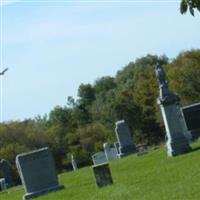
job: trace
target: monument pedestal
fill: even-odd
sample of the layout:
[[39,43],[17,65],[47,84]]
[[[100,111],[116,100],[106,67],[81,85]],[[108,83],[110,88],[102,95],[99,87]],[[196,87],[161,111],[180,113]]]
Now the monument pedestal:
[[191,150],[189,143],[192,139],[191,135],[187,129],[182,112],[181,113],[180,103],[179,105],[180,100],[179,96],[169,90],[168,85],[168,81],[167,83],[165,72],[162,66],[158,63],[155,68],[156,76],[159,83],[160,94],[157,102],[160,106],[167,136],[167,143],[168,155],[170,156],[174,156],[187,152]]
[[[184,121],[179,104],[166,105],[161,103],[161,101],[159,101],[166,131],[167,137],[167,143],[166,143],[168,151],[168,156],[174,156],[187,152],[191,150],[191,148],[189,144],[189,137],[188,132],[185,126],[184,125]],[[188,139],[187,137],[188,135]]]

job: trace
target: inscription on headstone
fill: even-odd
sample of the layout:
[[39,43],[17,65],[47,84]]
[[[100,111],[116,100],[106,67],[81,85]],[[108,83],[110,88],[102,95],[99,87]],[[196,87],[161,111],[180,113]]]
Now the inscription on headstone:
[[58,182],[55,166],[53,158],[48,148],[44,148],[37,150],[27,153],[19,154],[16,158],[16,163],[22,182],[25,189],[26,193],[23,198],[24,200],[32,198],[48,192],[49,192],[64,188],[64,186],[63,185],[59,185]]
[[93,172],[95,177],[96,184],[98,187],[102,187],[107,186],[113,184],[113,182],[111,174],[109,167],[109,164],[108,163],[104,163],[104,164],[97,165],[92,167],[93,168]]
[[124,120],[122,120],[117,122],[116,121],[116,125],[115,132],[118,140],[119,146],[118,151],[119,149],[119,157],[122,157],[136,152],[136,148],[134,143],[133,142],[133,138],[132,138],[130,130],[127,124]]

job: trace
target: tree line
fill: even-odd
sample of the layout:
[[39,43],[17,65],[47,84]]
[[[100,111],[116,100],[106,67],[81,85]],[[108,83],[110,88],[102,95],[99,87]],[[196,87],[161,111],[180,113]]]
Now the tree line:
[[122,119],[126,120],[133,134],[134,139],[136,143],[146,143],[149,145],[157,145],[164,142],[165,132],[159,108],[156,102],[159,90],[155,75],[154,68],[157,62],[163,63],[169,82],[169,87],[181,97],[181,103],[185,105],[199,102],[200,98],[200,50],[189,50],[191,51],[181,52],[174,60],[169,60],[167,56],[147,55],[137,59],[133,62],[131,62],[116,73],[115,77],[107,76],[99,78],[92,84],[86,83],[80,85],[78,91],[78,98],[75,100],[72,96],[68,97],[65,106],[57,106],[50,111],[48,115],[42,116],[38,116],[33,119],[26,119],[22,121],[13,121],[5,122],[0,124],[0,157],[9,161],[15,182],[18,183],[19,179],[15,166],[15,158],[18,153],[26,152],[46,146],[50,148],[54,156],[58,172],[71,170],[71,153],[76,158],[79,167],[89,165],[92,163],[91,157],[94,153],[103,149],[103,143],[107,142],[111,144],[116,141],[114,130],[115,126],[115,122]]

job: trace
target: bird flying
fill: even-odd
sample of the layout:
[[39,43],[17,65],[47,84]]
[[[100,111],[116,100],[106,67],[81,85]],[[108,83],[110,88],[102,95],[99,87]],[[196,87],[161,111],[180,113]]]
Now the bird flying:
[[7,68],[3,70],[0,74],[0,75],[4,75],[4,73],[9,69]]

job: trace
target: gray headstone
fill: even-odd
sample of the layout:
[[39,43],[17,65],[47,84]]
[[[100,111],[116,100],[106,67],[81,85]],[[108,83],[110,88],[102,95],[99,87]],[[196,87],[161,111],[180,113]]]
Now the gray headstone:
[[118,159],[117,152],[115,148],[111,148],[109,144],[108,143],[104,143],[103,148],[104,146],[104,152],[108,161],[114,160]]
[[27,153],[25,153],[17,155],[16,160],[16,165],[17,167],[26,193],[23,198],[24,200],[28,199],[53,191],[64,188],[64,186],[63,185],[59,185],[56,172],[55,164],[52,155],[49,150],[48,148],[44,148],[37,150]]
[[118,155],[120,153],[119,148],[119,143],[117,142],[115,142],[114,145],[115,148]]
[[96,153],[92,156],[93,164],[96,165],[97,165],[108,162],[108,161],[104,152],[99,152],[97,153]]
[[116,126],[115,131],[116,135],[119,145],[119,157],[127,156],[128,155],[136,152],[136,148],[134,143],[133,142],[133,138],[132,138],[130,130],[127,124],[124,120],[121,120],[116,122]]
[[9,166],[9,164],[7,160],[2,159],[0,162],[0,169],[2,172],[3,177],[5,178],[5,182],[8,188],[13,186],[13,181],[11,177]]
[[160,106],[163,119],[166,131],[167,137],[167,143],[168,155],[170,156],[174,156],[187,152],[191,150],[191,148],[189,144],[189,140],[191,139],[191,135],[187,130],[187,128],[181,111],[180,104],[180,98],[175,94],[169,90],[167,81],[165,79],[165,73],[161,65],[157,64],[155,68],[156,75],[159,83],[160,94],[158,99],[158,103]]
[[1,178],[0,181],[0,191],[6,190],[7,188],[5,180],[5,178]]
[[200,122],[199,124],[200,120],[200,103],[196,103],[194,104],[182,107],[182,111],[184,118],[188,131],[190,131],[192,135],[192,138],[195,139],[199,138],[200,136]]
[[113,182],[111,174],[109,167],[109,164],[108,163],[104,163],[104,164],[97,165],[92,167],[93,169],[94,176],[95,178],[96,184],[98,187],[102,187],[107,186],[113,184]]

